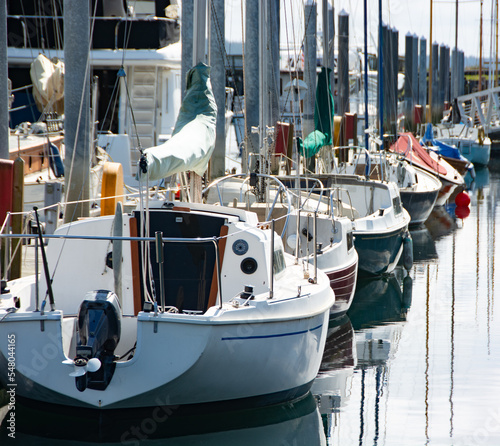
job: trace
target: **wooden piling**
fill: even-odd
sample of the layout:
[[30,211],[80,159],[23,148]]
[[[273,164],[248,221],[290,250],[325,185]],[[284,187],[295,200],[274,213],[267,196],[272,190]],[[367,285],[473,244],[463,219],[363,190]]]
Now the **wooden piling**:
[[[14,234],[21,234],[23,231],[23,216],[22,212],[24,207],[24,161],[20,156],[14,161],[13,178],[13,186],[12,209],[13,213],[11,226]],[[11,252],[12,261],[10,275],[10,280],[20,278],[22,273],[22,239],[16,239],[12,239]]]

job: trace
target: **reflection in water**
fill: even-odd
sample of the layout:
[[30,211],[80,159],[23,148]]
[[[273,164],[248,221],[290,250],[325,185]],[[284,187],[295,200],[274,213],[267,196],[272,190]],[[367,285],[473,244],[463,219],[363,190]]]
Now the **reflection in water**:
[[476,174],[473,180],[469,174],[465,178],[467,189],[472,191],[486,187],[489,183],[490,177],[489,169],[485,166],[480,167],[478,166],[474,168]]
[[345,316],[339,319],[331,320],[328,332],[323,359],[319,373],[314,382],[311,390],[317,401],[318,408],[322,417],[328,444],[334,434],[339,422],[339,410],[348,400],[352,377],[357,360],[356,355],[352,324],[348,317]]
[[[345,438],[341,438],[343,434],[341,419],[342,415],[341,406],[332,408],[327,438],[338,437],[339,444],[379,444],[385,421],[380,412],[384,390],[388,380],[388,363],[396,353],[406,316],[412,300],[412,281],[403,268],[397,268],[393,273],[377,278],[366,278],[358,280],[355,296],[348,315],[355,330],[353,348],[352,346],[353,358],[352,365],[349,370],[349,380],[344,380],[349,386],[344,395],[351,394],[351,399],[358,403],[359,431],[353,429],[347,443]],[[359,381],[359,385],[355,391],[353,384],[356,374]],[[353,391],[359,392],[359,404],[354,397]],[[339,402],[345,404],[347,398]],[[358,431],[357,438],[353,436]]]
[[411,303],[411,294],[412,280],[410,276],[405,275],[405,269],[398,266],[393,273],[379,277],[358,279],[355,295],[351,307],[347,313],[355,330],[374,326],[391,322],[400,322],[405,320],[407,311]]
[[107,416],[102,431],[94,430],[86,419],[71,413],[67,408],[59,413],[49,413],[43,409],[36,410],[18,405],[16,407],[16,439],[8,441],[4,426],[0,435],[0,444],[29,446],[86,445],[100,444],[145,445],[231,445],[263,446],[290,445],[317,446],[326,444],[321,418],[314,398],[310,392],[296,401],[259,409],[220,411],[193,410],[190,414],[181,414],[182,410],[170,410],[170,413],[163,412],[161,407],[151,409],[148,414],[133,417],[133,411],[117,411],[114,416]]
[[422,226],[415,229],[410,229],[411,237],[413,241],[413,254],[414,262],[420,263],[424,262],[435,261],[438,259],[435,243],[428,228],[426,226]]
[[433,240],[437,240],[451,233],[458,228],[456,222],[450,214],[446,210],[445,206],[439,206],[434,208],[425,224],[426,227],[429,231]]

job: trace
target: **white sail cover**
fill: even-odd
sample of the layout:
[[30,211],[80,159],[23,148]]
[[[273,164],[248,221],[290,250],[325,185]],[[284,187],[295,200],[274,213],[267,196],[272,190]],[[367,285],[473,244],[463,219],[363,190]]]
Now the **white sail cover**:
[[215,147],[217,107],[210,82],[210,67],[204,64],[198,64],[188,72],[186,86],[186,94],[181,106],[174,130],[172,138],[164,143],[144,150],[147,168],[147,174],[139,166],[137,180],[145,180],[148,175],[150,181],[159,180],[180,172],[191,171],[201,175],[206,171],[209,160]]
[[64,64],[61,60],[54,58],[52,61],[42,54],[39,54],[31,64],[30,75],[33,85],[33,95],[38,108],[40,112],[47,111],[55,111],[61,114],[64,112],[64,75],[65,69]]

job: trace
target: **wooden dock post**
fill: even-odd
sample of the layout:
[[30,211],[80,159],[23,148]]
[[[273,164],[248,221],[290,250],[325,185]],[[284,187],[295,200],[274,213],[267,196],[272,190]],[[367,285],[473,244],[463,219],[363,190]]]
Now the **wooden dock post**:
[[[13,176],[13,185],[12,208],[13,213],[11,226],[14,234],[21,234],[23,231],[23,215],[22,213],[24,205],[24,161],[20,156],[14,161]],[[22,273],[22,239],[16,239],[12,239],[11,252],[12,261],[10,275],[10,280],[20,278]]]

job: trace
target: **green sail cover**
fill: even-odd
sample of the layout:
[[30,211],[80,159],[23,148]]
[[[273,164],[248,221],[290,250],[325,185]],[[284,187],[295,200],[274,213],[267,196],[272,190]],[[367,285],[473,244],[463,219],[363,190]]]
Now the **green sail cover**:
[[159,180],[180,172],[191,171],[201,175],[206,171],[208,164],[215,147],[217,107],[210,82],[210,67],[200,63],[191,69],[187,74],[186,94],[181,106],[172,136],[169,140],[162,144],[144,150],[147,167],[147,173],[143,172],[141,168],[138,169],[137,180],[145,180],[148,175],[150,181]]
[[318,77],[316,93],[315,112],[314,117],[315,127],[315,131],[311,132],[304,140],[298,138],[299,150],[302,155],[307,158],[313,157],[323,146],[332,144],[333,124],[333,110],[334,104],[330,86],[330,77],[331,69],[323,67]]

